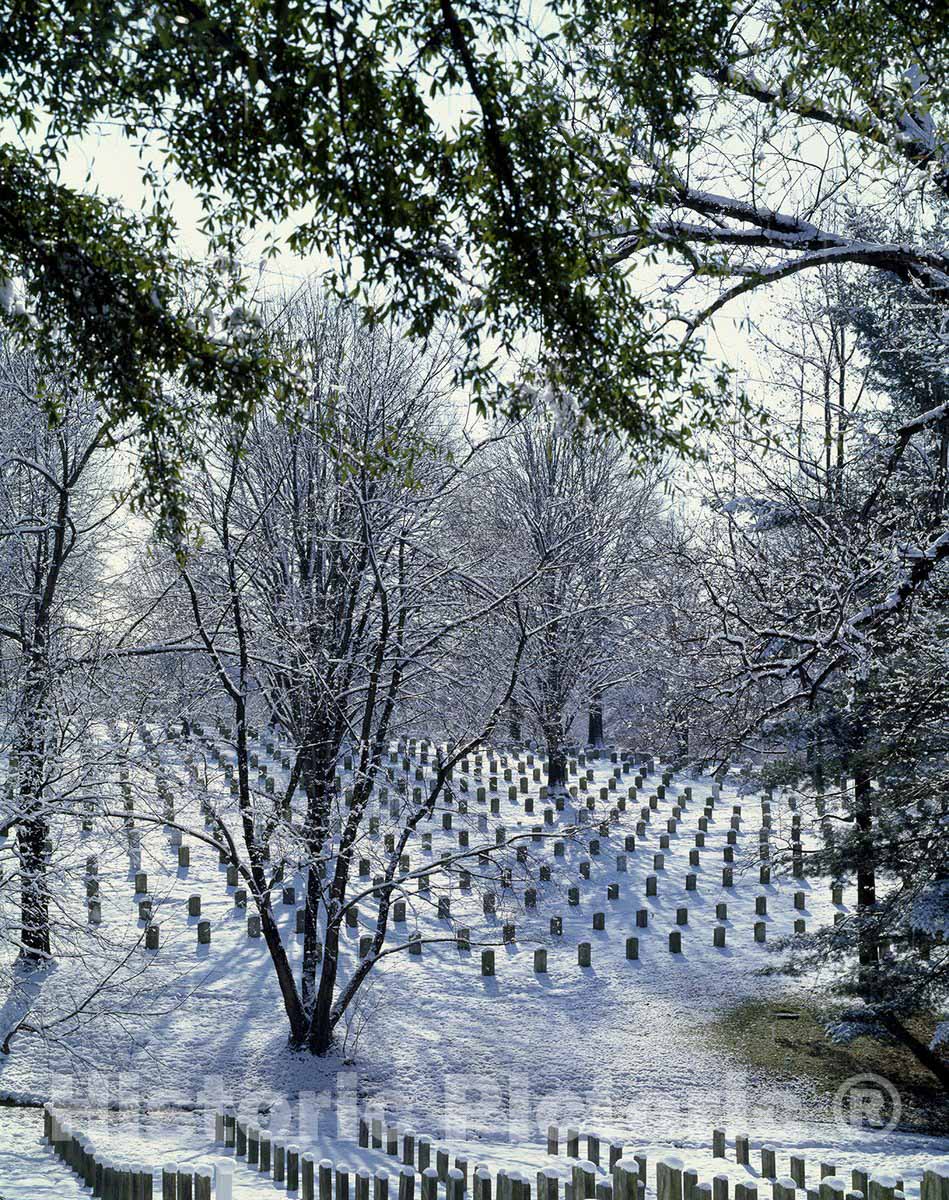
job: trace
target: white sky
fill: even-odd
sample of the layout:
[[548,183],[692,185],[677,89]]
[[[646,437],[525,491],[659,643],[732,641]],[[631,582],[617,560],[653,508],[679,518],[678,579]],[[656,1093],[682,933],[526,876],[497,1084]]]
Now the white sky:
[[[79,190],[93,187],[103,194],[115,198],[132,211],[141,209],[146,199],[137,150],[119,133],[106,132],[94,139],[88,138],[74,144],[63,166],[62,182]],[[704,331],[710,352],[716,357],[720,356],[744,378],[762,378],[763,366],[741,327],[747,329],[749,313],[757,320],[766,319],[772,302],[758,294],[751,303],[744,298],[716,316]],[[182,251],[189,256],[202,257],[207,249],[199,228],[203,208],[191,189],[176,180],[169,189],[178,226]],[[287,251],[261,265],[263,288],[275,290],[300,283],[326,267],[326,261],[315,256],[302,257]],[[247,265],[258,269],[259,256],[267,236],[275,230],[269,225],[246,242]]]

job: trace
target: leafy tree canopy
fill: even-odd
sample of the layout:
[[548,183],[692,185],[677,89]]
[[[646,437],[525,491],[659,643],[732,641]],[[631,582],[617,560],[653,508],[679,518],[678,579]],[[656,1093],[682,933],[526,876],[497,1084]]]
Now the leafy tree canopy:
[[[197,411],[247,412],[261,394],[280,388],[292,395],[294,376],[240,299],[230,275],[181,260],[167,188],[181,180],[199,196],[213,256],[230,263],[246,230],[289,222],[291,250],[328,257],[340,289],[361,288],[372,314],[393,314],[422,337],[447,320],[457,324],[465,351],[459,375],[484,405],[518,405],[515,376],[576,396],[583,411],[648,448],[689,448],[694,430],[715,420],[723,391],[702,366],[700,346],[669,333],[670,297],[656,299],[637,284],[638,266],[689,242],[679,229],[654,238],[649,219],[680,185],[676,158],[697,139],[699,92],[712,79],[736,88],[732,65],[748,59],[750,35],[802,81],[834,79],[876,103],[893,83],[891,63],[921,62],[941,90],[949,21],[941,6],[872,1],[840,5],[771,0],[749,7],[726,0],[553,0],[541,10],[515,0],[343,0],[317,5],[287,0],[191,0],[159,5],[132,0],[8,0],[0,5],[0,111],[8,141],[0,146],[0,263],[9,279],[0,296],[3,320],[69,361],[103,396],[118,423],[134,417],[145,431],[146,499],[160,498],[171,521],[181,517],[180,466]],[[138,147],[151,201],[145,213],[131,215],[98,193],[65,187],[59,169],[72,144],[104,127],[116,127]],[[637,166],[649,164],[649,187],[630,187]],[[611,251],[619,228],[625,240],[621,259]],[[630,247],[647,251],[630,266]]]

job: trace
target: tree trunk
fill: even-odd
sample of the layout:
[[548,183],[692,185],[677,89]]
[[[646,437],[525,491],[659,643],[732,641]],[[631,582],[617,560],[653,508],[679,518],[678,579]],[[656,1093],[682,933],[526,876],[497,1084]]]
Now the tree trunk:
[[332,1019],[332,1006],[335,993],[338,973],[339,939],[339,924],[327,928],[320,982],[309,1017],[309,1025],[307,1037],[307,1047],[314,1055],[325,1056],[331,1048],[333,1030]]
[[335,753],[330,754],[330,739],[325,729],[312,733],[302,755],[302,779],[307,800],[307,817],[305,835],[307,862],[303,958],[301,974],[301,988],[303,1008],[309,1019],[316,999],[317,988],[316,983],[319,960],[317,956],[319,903],[322,889],[319,865],[328,834],[330,817],[335,790]]
[[869,771],[861,763],[855,768],[855,791],[854,808],[855,824],[858,834],[856,879],[857,883],[857,907],[860,920],[859,939],[859,962],[861,967],[871,967],[878,962],[878,948],[875,935],[868,922],[876,907],[875,864],[875,854],[872,842],[873,828],[872,793]]
[[937,525],[941,520],[946,503],[947,491],[949,484],[949,416],[941,424],[940,428],[938,458],[938,466],[933,488],[933,526]]
[[818,797],[823,798],[825,787],[823,747],[823,739],[819,731],[808,739],[806,754],[808,769],[813,788]]
[[508,705],[509,735],[512,742],[516,744],[520,743],[522,738],[520,707],[515,697],[512,696]]
[[307,1045],[312,1053],[322,1056],[330,1050],[335,1023],[334,1010],[339,963],[339,944],[353,851],[357,840],[361,821],[371,790],[371,783],[365,778],[354,791],[352,803],[336,856],[334,874],[326,906],[325,944],[319,982],[309,1015]]
[[16,747],[20,774],[19,806],[17,838],[19,859],[21,902],[21,957],[35,963],[48,961],[51,951],[46,843],[49,831],[43,808],[45,741],[42,719],[42,686],[26,687],[24,696],[25,725]]
[[835,497],[838,503],[843,501],[845,457],[845,442],[847,422],[846,407],[846,339],[845,327],[841,325],[839,329],[839,341],[835,347],[838,358],[837,399],[836,464],[835,481]]
[[48,826],[41,816],[35,815],[20,824],[17,836],[21,882],[21,957],[37,964],[48,961],[51,951],[48,893],[46,883],[46,859],[45,842],[48,835]]
[[826,359],[823,364],[824,437],[824,468],[825,472],[824,487],[824,502],[828,507],[832,501],[833,491],[833,430],[830,367]]
[[591,700],[588,712],[588,744],[595,747],[601,747],[605,745],[603,712],[602,704],[598,697]]
[[250,798],[249,748],[247,739],[246,700],[242,693],[235,698],[236,739],[235,749],[238,780],[238,791],[244,840],[248,852],[253,883],[252,895],[261,920],[261,931],[269,952],[291,1030],[291,1037],[298,1042],[306,1036],[306,1020],[290,962],[273,913],[261,846],[254,820],[254,808]]
[[305,1015],[301,1006],[292,971],[269,898],[265,899],[257,905],[261,920],[261,930],[269,951],[277,979],[291,1031],[291,1040],[298,1045],[306,1036],[306,1024]]
[[555,790],[567,790],[567,755],[564,747],[562,726],[549,726],[545,731],[545,737],[548,760],[548,788]]

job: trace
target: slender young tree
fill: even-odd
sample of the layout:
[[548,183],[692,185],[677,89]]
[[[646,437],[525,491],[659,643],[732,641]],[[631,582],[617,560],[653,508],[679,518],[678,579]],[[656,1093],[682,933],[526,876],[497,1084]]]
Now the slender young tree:
[[48,865],[49,813],[60,805],[62,716],[70,706],[76,659],[94,647],[108,627],[103,592],[111,534],[125,500],[112,494],[116,483],[114,424],[88,395],[75,388],[69,379],[7,343],[0,347],[0,540],[3,548],[0,611],[9,771],[4,801],[3,832],[16,834],[20,905],[21,955],[37,963],[47,962],[52,952]]
[[[451,509],[461,469],[478,447],[453,444],[444,362],[414,350],[390,328],[363,329],[355,311],[308,298],[290,316],[313,366],[310,406],[289,425],[265,407],[245,426],[222,423],[207,450],[206,469],[193,483],[200,537],[176,568],[189,603],[195,635],[212,666],[230,719],[236,766],[232,798],[217,805],[215,841],[242,873],[257,909],[295,1043],[322,1055],[376,961],[406,946],[385,944],[391,906],[418,874],[406,876],[400,864],[409,843],[432,817],[457,761],[489,737],[511,693],[526,632],[518,626],[515,600],[521,581],[472,584],[475,552],[457,539]],[[391,743],[423,707],[417,698],[457,667],[459,641],[488,622],[513,622],[512,656],[506,667],[467,689],[467,702],[456,705],[448,746],[439,751],[424,787],[396,795],[385,816],[389,846],[382,856],[368,838],[370,804],[384,787]],[[293,747],[289,783],[280,797],[261,790],[251,774],[250,728],[258,720],[269,723]],[[299,979],[295,977],[273,911],[272,894],[285,870],[303,870],[305,894],[304,951]],[[348,914],[368,903],[377,909],[371,948],[348,975],[342,968],[340,939]],[[371,885],[353,880],[354,862],[366,853],[376,858],[379,880]],[[340,782],[348,760],[349,786]]]
[[643,530],[655,511],[655,482],[632,477],[620,444],[560,430],[551,414],[537,413],[526,419],[501,447],[495,496],[503,539],[513,562],[523,562],[538,575],[523,601],[532,633],[516,698],[547,747],[549,786],[566,788],[567,742],[575,714],[593,695],[600,698],[623,678],[614,671],[642,555]]

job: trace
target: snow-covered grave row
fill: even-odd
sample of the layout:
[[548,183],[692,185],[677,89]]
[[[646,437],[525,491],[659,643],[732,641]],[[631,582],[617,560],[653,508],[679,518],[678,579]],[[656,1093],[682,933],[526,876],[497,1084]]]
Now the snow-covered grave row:
[[[239,1116],[232,1108],[222,1107],[216,1115],[215,1142],[237,1162],[293,1192],[300,1191],[304,1200],[351,1200],[350,1180],[357,1200],[384,1200],[397,1193],[401,1200],[413,1200],[417,1193],[425,1200],[437,1200],[440,1186],[447,1200],[458,1200],[470,1194],[477,1200],[531,1200],[532,1181],[524,1173],[474,1164],[427,1137],[386,1124],[381,1116],[361,1115],[358,1120],[357,1142],[360,1149],[377,1151],[400,1164],[395,1176],[384,1166],[352,1168],[342,1162],[319,1157],[317,1149],[302,1149],[299,1144]],[[745,1168],[745,1177],[732,1181],[727,1174],[717,1172],[709,1182],[672,1155],[661,1158],[654,1163],[654,1185],[650,1185],[647,1154],[629,1151],[624,1144],[591,1134],[550,1126],[547,1133],[547,1155],[556,1158],[563,1145],[568,1162],[540,1168],[535,1173],[536,1197],[543,1200],[642,1200],[649,1192],[662,1200],[728,1200],[733,1187],[735,1200],[757,1200],[759,1182],[771,1185],[772,1200],[794,1200],[799,1190],[807,1200],[903,1200],[903,1180],[854,1167],[849,1186],[834,1164],[821,1161],[815,1186],[807,1187],[807,1161],[803,1155],[787,1155],[789,1175],[778,1175],[778,1149],[765,1143],[759,1146],[760,1171],[751,1166],[751,1141],[745,1134],[735,1137],[735,1163]],[[949,1171],[934,1166],[924,1171],[920,1189],[921,1200],[947,1200]],[[725,1159],[726,1131],[714,1130],[712,1136],[712,1158]],[[217,1170],[229,1192],[229,1172]],[[580,1158],[581,1136],[587,1157]]]
[[[465,956],[481,944],[481,974],[498,976],[497,947],[531,946],[534,973],[592,968],[605,953],[639,963],[661,944],[667,953],[678,954],[702,932],[717,951],[736,938],[763,943],[769,936],[804,932],[806,918],[827,913],[803,879],[789,890],[785,876],[772,878],[772,800],[761,798],[757,842],[746,833],[749,802],[725,808],[718,783],[700,800],[689,783],[678,787],[670,770],[651,783],[652,762],[636,766],[629,758],[611,767],[607,784],[596,789],[582,755],[570,762],[571,794],[549,797],[543,783],[531,794],[544,772],[530,753],[510,766],[506,754],[463,760],[454,783],[410,854],[402,854],[400,882],[387,936],[403,942],[410,954],[457,952]],[[156,759],[155,801],[161,817],[135,806],[125,772],[123,815],[134,913],[146,952],[158,953],[169,936],[176,956],[188,931],[198,947],[210,947],[222,935],[232,941],[240,922],[264,955],[259,918],[223,842],[215,857],[215,831],[233,817],[234,775],[227,753],[215,739],[204,737],[197,747],[175,738]],[[344,965],[348,970],[369,952],[375,930],[373,890],[383,883],[379,872],[394,850],[394,835],[388,823],[398,821],[403,792],[426,781],[427,750],[408,746],[391,751],[386,777],[393,789],[381,785],[358,848],[351,887],[365,894],[365,904],[348,907]],[[271,891],[294,922],[282,930],[289,946],[304,936],[303,863],[288,863],[277,844]],[[263,794],[272,806],[274,780],[288,773],[288,759],[269,742],[251,756],[266,783]],[[102,924],[99,857],[86,856],[85,884],[90,924]],[[196,782],[195,751],[203,746],[221,770],[202,787],[182,786],[174,771]],[[114,861],[108,890],[113,907],[122,888],[113,839],[107,844]],[[835,920],[845,919],[842,886],[830,889]],[[531,770],[502,797],[500,777]],[[342,764],[340,803],[346,805],[348,760]],[[791,814],[792,840],[801,838],[799,815]],[[791,878],[802,874],[799,854],[794,853]],[[508,959],[500,976],[521,963]],[[91,835],[92,818],[85,817],[84,836]]]
[[[117,1160],[97,1151],[95,1144],[48,1105],[44,1107],[44,1140],[93,1195],[108,1200],[207,1200],[233,1200],[236,1165],[238,1183],[267,1183],[305,1200],[371,1200],[436,1200],[464,1200],[532,1200],[585,1200],[641,1200],[649,1194],[660,1200],[739,1200],[758,1200],[759,1184],[770,1184],[772,1200],[826,1200],[903,1200],[903,1180],[853,1168],[849,1185],[832,1163],[820,1162],[816,1185],[808,1188],[805,1156],[789,1155],[789,1175],[778,1176],[778,1150],[768,1145],[759,1146],[760,1173],[752,1167],[750,1140],[741,1134],[735,1138],[735,1163],[745,1169],[742,1179],[718,1172],[708,1181],[673,1155],[655,1160],[652,1185],[647,1156],[595,1135],[550,1126],[547,1135],[547,1155],[556,1159],[563,1145],[568,1162],[537,1168],[533,1180],[523,1172],[470,1163],[429,1138],[385,1124],[380,1116],[362,1115],[358,1122],[357,1142],[362,1151],[379,1151],[376,1165],[355,1167],[325,1157],[224,1107],[216,1114],[213,1164],[167,1164],[160,1169]],[[919,1200],[945,1200],[949,1193],[949,1171],[935,1166],[922,1172]],[[712,1159],[725,1159],[726,1132],[715,1129],[712,1136]],[[397,1167],[390,1167],[383,1156],[397,1160]],[[587,1158],[580,1158],[581,1136]]]
[[[534,814],[534,798],[524,791],[529,779],[521,775],[521,786],[511,788],[502,813],[500,796],[491,793],[498,784],[493,775],[487,787],[477,784],[475,804],[487,806],[473,818],[465,795],[468,773],[462,769],[457,806],[447,799],[434,829],[421,835],[422,866],[403,855],[402,870],[415,873],[419,895],[396,901],[394,908],[394,925],[401,925],[410,906],[416,928],[408,939],[418,951],[423,940],[419,927],[432,907],[440,920],[452,918],[452,893],[460,894],[461,901],[470,890],[473,873],[464,857],[476,822],[477,834],[489,833],[489,820],[494,824],[495,845],[515,846],[515,858],[522,881],[533,874],[529,867],[548,855],[539,845],[550,840],[559,827],[564,840],[553,839],[553,857],[572,861],[577,854],[567,854],[567,844],[584,847],[590,857],[575,864],[582,879],[566,889],[566,904],[570,907],[583,907],[579,892],[583,882],[613,876],[606,889],[608,901],[619,899],[620,876],[630,875],[630,857],[638,847],[642,852],[652,841],[651,871],[644,881],[644,895],[655,900],[659,894],[660,878],[669,879],[667,859],[681,843],[683,812],[691,799],[691,787],[686,787],[666,819],[666,831],[650,838],[652,817],[660,811],[660,802],[672,796],[671,777],[667,772],[635,822],[636,833],[623,833],[623,843],[613,845],[611,835],[632,827],[632,822],[622,820],[643,784],[642,774],[626,795],[614,796],[615,787],[601,787],[600,802],[604,805],[614,798],[615,802],[595,829],[591,823],[596,815],[596,799],[590,795],[583,806],[565,814],[564,798],[544,809],[545,823],[525,831],[523,818]],[[511,868],[500,873],[501,896],[489,889],[482,893],[482,917],[495,918],[506,900],[509,911],[515,899],[524,912],[551,905],[551,888],[540,899],[536,887],[526,887],[515,895]],[[698,816],[695,845],[689,853],[690,869],[684,879],[684,892],[697,892],[702,851],[708,846],[709,821],[714,819],[715,787],[702,816]],[[741,821],[740,806],[734,806],[722,853],[721,888],[733,888]],[[373,869],[390,850],[391,833],[379,847],[380,817],[370,817],[370,846],[365,847],[365,856],[359,859],[358,880],[370,881]],[[725,945],[728,917],[726,900],[716,906],[715,945]],[[806,893],[799,888],[794,896],[794,930],[803,930]],[[763,859],[768,849],[767,835],[771,820],[766,801],[758,849]],[[229,886],[233,886],[236,906],[246,905],[246,889],[236,888],[236,872],[232,865],[227,870]],[[755,917],[768,917],[768,895],[764,891],[755,898]],[[690,925],[689,905],[675,905],[675,923],[682,926]],[[764,942],[769,924],[761,918],[752,923],[755,939]],[[551,882],[551,864],[541,862],[535,875],[541,884]],[[294,905],[295,889],[292,883],[282,886],[282,901]],[[669,949],[679,950],[682,929],[669,930]],[[383,787],[378,801],[381,814],[399,800],[387,798]],[[552,919],[548,931],[556,938],[563,926],[562,914]],[[766,889],[770,884],[770,866],[762,864],[758,879]],[[248,919],[248,935],[259,936],[259,921],[253,913]],[[458,926],[458,940],[465,949],[470,940],[468,926]],[[179,845],[179,864],[187,868],[191,847]],[[512,923],[509,919],[500,927],[504,942],[512,942]],[[649,909],[637,910],[637,929],[648,925]],[[600,932],[606,921],[606,911],[593,915],[593,928]],[[349,929],[361,930],[360,914],[350,910]],[[606,868],[602,856],[606,844],[613,855],[614,868]],[[500,819],[511,821],[510,808],[519,809],[511,830]],[[441,875],[447,887],[432,889],[432,880]],[[191,900],[190,917],[198,916],[199,900]],[[439,870],[437,857],[451,856],[451,862]],[[626,948],[631,957],[637,954],[637,941],[631,941]],[[402,758],[403,768],[408,775],[414,769],[408,758]],[[198,936],[210,936],[209,925],[203,925]],[[585,773],[578,784],[588,784]],[[542,954],[536,957],[542,971]],[[220,747],[211,747],[222,758]],[[535,766],[533,774],[540,775],[540,768]],[[423,768],[414,767],[416,777]],[[499,767],[511,775],[511,768]],[[838,903],[843,895],[834,895]]]
[[[516,761],[489,753],[462,763],[430,826],[400,861],[400,879],[387,936],[403,941],[410,954],[446,953],[446,943],[463,956],[482,944],[481,973],[488,978],[498,974],[497,946],[531,945],[533,972],[591,968],[604,953],[639,962],[662,942],[667,953],[678,954],[701,933],[719,951],[735,938],[763,943],[769,936],[804,932],[806,918],[828,914],[805,880],[772,879],[772,800],[761,798],[757,842],[748,835],[748,800],[725,811],[718,783],[700,800],[691,784],[678,785],[669,769],[651,783],[652,762],[617,761],[605,786],[596,788],[582,755],[570,761],[571,795],[550,797],[540,782],[545,765],[530,754]],[[202,742],[221,774],[196,787],[195,746],[179,739],[165,743],[163,757],[156,752],[155,802],[150,812],[134,804],[126,770],[121,781],[131,907],[125,914],[138,920],[144,951],[158,953],[169,936],[178,955],[188,931],[198,947],[210,947],[221,934],[231,940],[242,922],[249,942],[261,940],[260,916],[251,907],[237,866],[221,843],[214,863],[215,830],[233,818],[233,766],[218,741],[205,737]],[[350,889],[365,893],[365,904],[348,907],[344,958],[348,969],[368,952],[375,932],[374,905],[382,866],[393,854],[394,836],[388,821],[398,821],[403,792],[424,785],[430,760],[425,745],[392,749],[385,777],[392,787],[381,786],[358,847]],[[278,844],[270,893],[294,920],[284,936],[290,945],[304,933],[303,863],[287,863]],[[288,757],[269,741],[251,756],[265,783],[263,795],[272,806],[274,780],[288,773]],[[84,875],[89,923],[98,927],[103,917],[99,854],[86,855]],[[112,857],[108,896],[115,912],[122,883],[113,837],[104,851]],[[843,887],[831,888],[834,920],[845,919]],[[791,813],[792,847],[801,847],[800,816]],[[347,802],[347,761],[342,764],[340,803]],[[800,854],[794,849],[791,878],[802,875]],[[83,818],[83,837],[92,836],[93,817]],[[502,776],[519,779],[501,796]]]
[[[478,946],[493,973],[482,977],[485,1004],[492,1005],[506,988],[545,988],[545,980],[594,979],[600,970],[625,972],[636,986],[676,958],[706,971],[734,971],[731,946],[740,946],[744,965],[767,952],[762,942],[811,924],[847,918],[843,887],[813,889],[800,870],[798,848],[817,835],[778,797],[751,798],[709,782],[683,779],[640,756],[570,760],[569,795],[548,794],[543,759],[498,748],[461,763],[429,826],[416,834],[402,866],[404,875],[387,937],[407,948],[417,969],[439,980],[446,968],[479,974]],[[240,980],[255,957],[266,971],[266,952],[239,876],[214,843],[215,820],[230,821],[235,813],[228,768],[234,766],[224,735],[168,738],[156,730],[149,735],[149,766],[132,760],[119,787],[123,800],[106,814],[89,812],[83,816],[81,875],[93,933],[119,938],[130,928],[142,937],[141,954],[170,980],[183,968],[214,969],[215,978]],[[408,745],[393,748],[358,844],[351,888],[369,891],[391,852],[391,834],[406,790],[427,786],[432,752]],[[285,853],[279,822],[270,847],[279,930],[294,962],[299,962],[304,875]],[[291,764],[276,740],[255,741],[259,808],[265,813],[285,784]],[[353,913],[342,947],[344,972],[353,970],[375,928],[371,894]],[[344,761],[339,774],[342,814],[353,768]],[[159,1146],[155,1157],[177,1158],[175,1147]],[[491,848],[490,864],[480,860],[485,844]]]
[[[104,1200],[152,1200],[154,1193],[154,1169],[146,1165],[115,1160],[98,1153],[92,1140],[75,1129],[47,1104],[43,1109],[44,1139],[67,1168],[72,1171],[91,1194]],[[193,1176],[188,1190],[191,1200],[210,1200],[212,1193],[211,1171],[201,1168]],[[176,1196],[177,1190],[161,1188],[162,1200]],[[218,1189],[218,1195],[226,1195],[226,1190]]]

